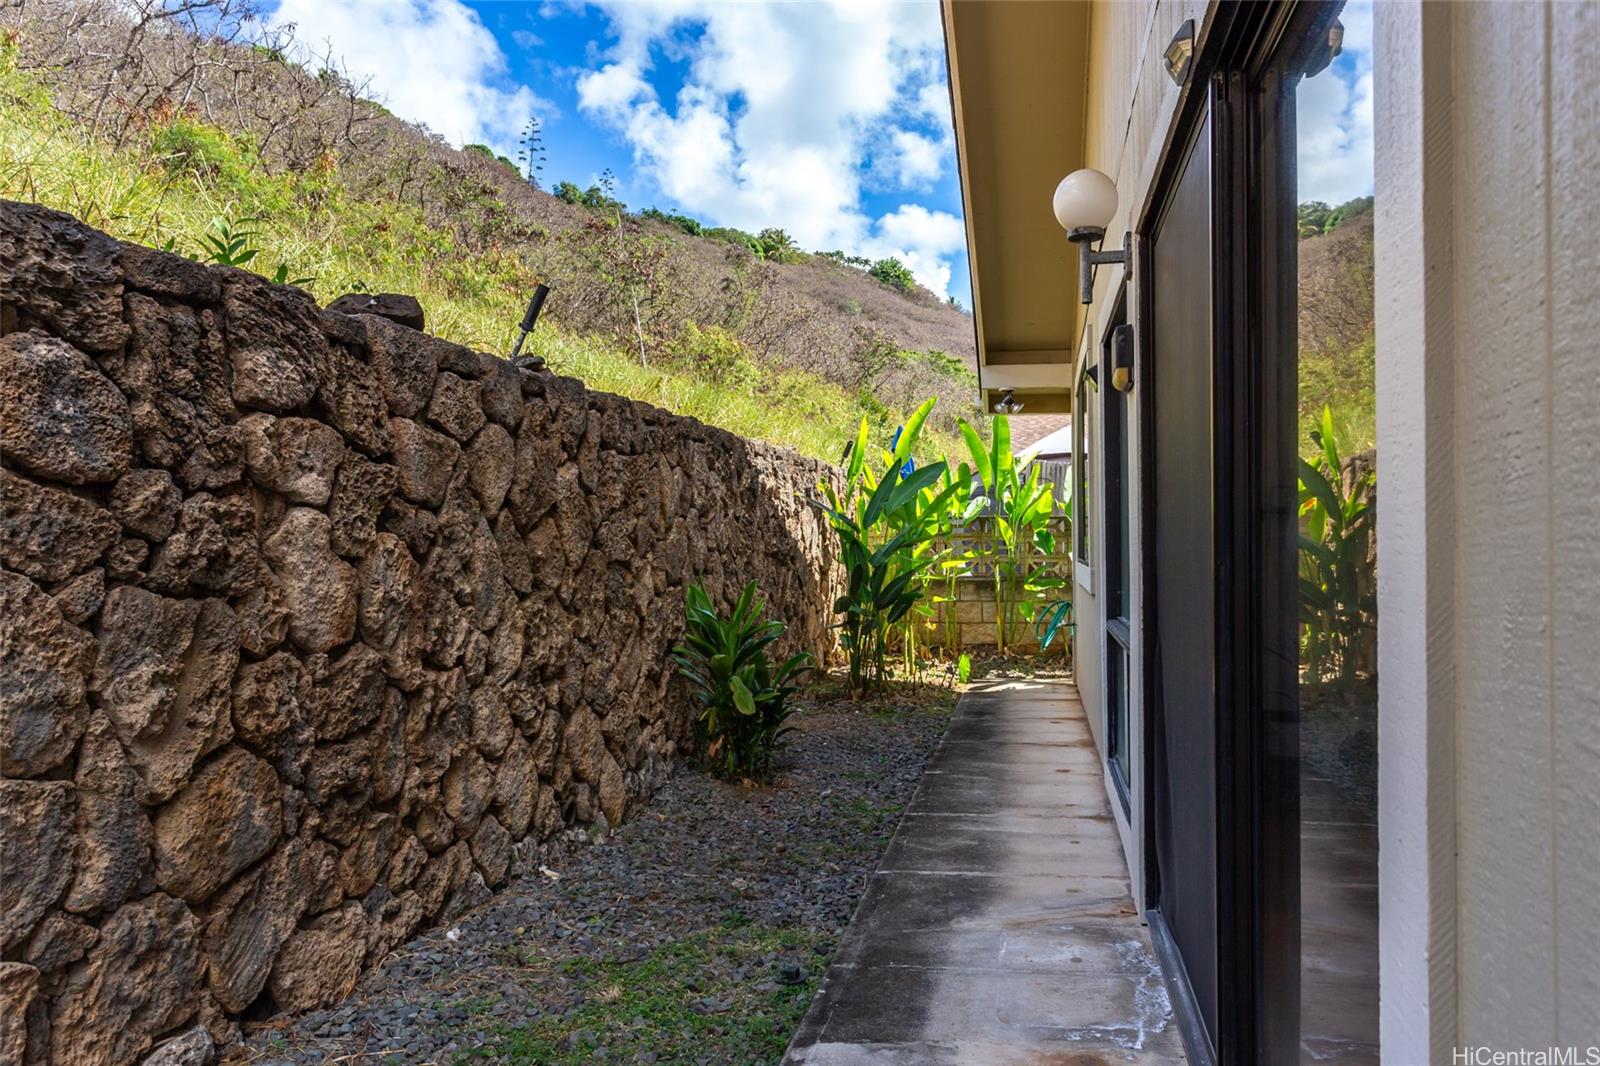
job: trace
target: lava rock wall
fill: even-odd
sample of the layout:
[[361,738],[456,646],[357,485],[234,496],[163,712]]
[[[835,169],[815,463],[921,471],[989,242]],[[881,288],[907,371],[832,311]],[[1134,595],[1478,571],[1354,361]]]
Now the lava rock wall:
[[797,647],[826,651],[834,569],[826,529],[802,498],[831,468],[547,373],[533,373],[380,318],[322,311],[305,293],[238,271],[118,242],[58,212],[0,200],[0,1004],[0,1061],[91,1065],[190,1060],[234,1039],[239,1015],[322,1006],[348,995],[361,972],[422,928],[482,898],[531,850],[568,827],[619,823],[660,784],[693,737],[687,698],[666,657],[681,631],[683,585],[700,577],[724,603],[755,578]]

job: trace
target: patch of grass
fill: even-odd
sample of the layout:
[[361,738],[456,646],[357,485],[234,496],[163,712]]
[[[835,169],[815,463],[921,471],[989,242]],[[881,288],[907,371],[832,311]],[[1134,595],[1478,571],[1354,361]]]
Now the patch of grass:
[[[771,928],[753,925],[739,914],[718,925],[653,949],[642,959],[574,957],[557,962],[554,969],[579,989],[573,1008],[500,1033],[493,1045],[460,1054],[459,1063],[482,1059],[547,1066],[590,1063],[603,1047],[606,1061],[628,1062],[641,1052],[654,1052],[658,1062],[727,1063],[777,1062],[809,1004],[827,960],[817,953],[829,945],[823,934],[801,928]],[[806,980],[794,985],[780,983],[778,962],[789,958],[803,965]],[[739,980],[730,975],[738,968],[746,970]]]
[[835,796],[832,801],[836,811],[842,820],[862,834],[875,832],[898,817],[903,808],[902,804],[875,804],[862,797],[839,798]]

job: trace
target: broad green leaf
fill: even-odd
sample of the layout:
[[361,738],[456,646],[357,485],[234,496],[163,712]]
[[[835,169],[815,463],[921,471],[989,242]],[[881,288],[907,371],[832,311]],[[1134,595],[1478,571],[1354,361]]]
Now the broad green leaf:
[[754,715],[756,711],[754,696],[741,678],[734,675],[730,680],[730,688],[735,706],[739,712],[745,715]]
[[894,449],[893,460],[902,465],[910,455],[917,439],[936,402],[937,397],[930,397],[919,406],[906,421]]
[[958,428],[973,458],[973,466],[986,492],[993,488],[993,467],[987,450],[975,428],[965,419],[959,419]]

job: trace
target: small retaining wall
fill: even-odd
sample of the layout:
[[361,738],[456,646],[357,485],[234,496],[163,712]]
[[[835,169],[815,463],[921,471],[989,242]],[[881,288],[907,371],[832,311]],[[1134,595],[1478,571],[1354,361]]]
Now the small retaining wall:
[[379,319],[322,312],[307,295],[248,274],[119,243],[59,213],[0,200],[0,912],[0,1062],[135,1063],[170,1034],[229,1042],[240,1013],[311,1008],[346,996],[360,973],[420,929],[484,897],[523,852],[570,826],[620,822],[662,782],[692,736],[687,701],[665,655],[680,631],[684,584],[703,574],[716,598],[754,577],[800,647],[828,647],[832,540],[800,498],[830,468],[553,375],[516,372],[501,361]]
[[[938,603],[934,609],[935,613],[927,631],[927,639],[934,646],[955,652],[985,648],[994,649],[998,644],[993,580],[982,578],[958,580],[955,584],[956,600]],[[1031,652],[1038,651],[1039,640],[1032,623],[1020,621],[1014,624],[1015,636],[1009,647]],[[1052,647],[1064,647],[1064,634],[1057,637]]]

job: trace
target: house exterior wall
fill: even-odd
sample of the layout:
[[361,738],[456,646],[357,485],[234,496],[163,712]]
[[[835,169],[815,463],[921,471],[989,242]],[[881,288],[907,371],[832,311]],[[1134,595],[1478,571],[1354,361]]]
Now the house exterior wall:
[[[1118,211],[1106,233],[1119,235],[1131,228],[1145,203],[1179,99],[1180,89],[1165,72],[1161,54],[1184,20],[1194,18],[1199,36],[1208,6],[1199,0],[1157,0],[1153,3],[1096,2],[1091,12],[1085,165],[1109,175],[1118,187]],[[1096,591],[1103,566],[1104,488],[1102,422],[1097,412],[1087,421],[1092,437],[1092,556],[1089,567],[1077,567],[1073,598],[1078,625],[1073,670],[1097,743],[1105,750],[1105,709],[1102,681],[1104,610]],[[1128,816],[1113,803],[1129,864],[1135,898],[1144,907],[1143,849],[1136,845],[1135,827],[1143,824],[1143,739],[1138,708],[1143,707],[1143,628],[1135,617],[1132,636],[1130,764],[1133,769]],[[1126,276],[1122,267],[1109,267],[1098,270],[1093,303],[1086,310],[1086,325],[1079,340],[1077,370],[1087,362],[1092,365],[1114,312],[1117,293]],[[1129,469],[1139,470],[1142,430],[1137,399],[1141,385],[1136,379],[1128,408]],[[1130,492],[1128,524],[1133,559],[1140,558],[1141,519],[1138,492]],[[1143,575],[1135,564],[1130,592],[1136,612],[1143,596]],[[1136,277],[1128,285],[1128,308],[1137,306]]]
[[1600,98],[1600,10],[1591,5],[1399,5],[1378,5],[1375,19],[1379,458],[1389,489],[1379,523],[1379,591],[1383,1048],[1385,1061],[1449,1063],[1452,1047],[1534,1048],[1600,1044],[1600,612],[1594,593],[1600,557],[1600,308],[1594,283],[1600,255],[1580,223],[1600,195],[1600,144],[1595,101]]
[[[1600,531],[1600,254],[1587,221],[1600,192],[1600,4],[1472,5],[1401,2],[1375,5],[1376,272],[1378,449],[1384,487],[1378,534],[1380,717],[1380,919],[1382,1054],[1386,1064],[1452,1063],[1454,1049],[1600,1045]],[[1180,95],[1161,65],[1161,51],[1188,17],[1203,41],[1210,7],[1195,0],[1095,4],[1091,11],[1085,164],[1113,177],[1120,205],[1107,233],[1123,234],[1143,209]],[[1075,573],[1077,680],[1098,742],[1104,746],[1100,601],[1103,447],[1092,440],[1094,559]],[[1101,267],[1078,343],[1074,377],[1096,354],[1125,271]],[[1132,818],[1120,824],[1137,895],[1145,879],[1131,827],[1142,825],[1142,683],[1136,668],[1131,695],[1134,710]],[[1130,405],[1131,464],[1139,470],[1139,404]],[[1136,493],[1130,525],[1137,560],[1141,525]],[[1145,658],[1136,618],[1133,656]],[[1143,602],[1135,565],[1133,603]]]

